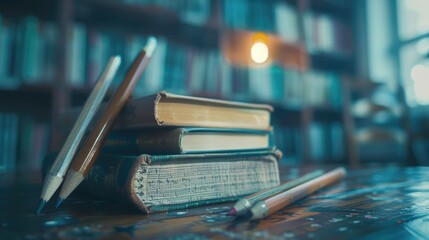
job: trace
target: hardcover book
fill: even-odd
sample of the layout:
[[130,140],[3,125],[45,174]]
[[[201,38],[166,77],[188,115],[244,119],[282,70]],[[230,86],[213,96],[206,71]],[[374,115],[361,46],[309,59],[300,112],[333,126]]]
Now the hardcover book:
[[[223,128],[231,128],[265,130],[270,130],[270,119],[273,108],[269,105],[245,103],[179,95],[163,91],[156,94],[136,99],[130,100],[123,109],[116,120],[114,128],[119,129],[148,127],[163,126],[173,126]],[[73,125],[80,111],[76,109],[63,115],[60,120],[67,127]]]
[[103,146],[103,152],[122,154],[139,154],[143,153],[150,154],[173,154],[196,153],[223,152],[241,151],[248,150],[268,149],[270,146],[270,132],[264,131],[248,130],[211,128],[151,128],[153,129],[119,130],[110,133]]
[[125,156],[103,155],[98,158],[89,175],[79,187],[83,191],[100,197],[134,205],[143,212],[147,213],[180,209],[230,201],[234,201],[242,197],[280,184],[277,160],[281,157],[280,151],[276,150],[268,151],[254,151],[234,153],[196,154],[170,155],[151,155]]

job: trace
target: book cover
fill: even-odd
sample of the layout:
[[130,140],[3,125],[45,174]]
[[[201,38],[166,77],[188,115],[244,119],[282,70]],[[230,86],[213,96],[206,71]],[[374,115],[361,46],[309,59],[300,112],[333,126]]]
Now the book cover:
[[226,152],[250,150],[267,149],[270,147],[270,136],[271,132],[266,131],[231,129],[199,128],[156,128],[152,129],[119,130],[110,132],[103,146],[103,152],[121,154],[138,154],[142,153],[151,154],[173,154],[196,153],[221,152]]
[[[228,128],[250,129],[261,130],[269,130],[271,113],[273,110],[272,106],[261,104],[254,104],[197,97],[174,94],[164,91],[162,91],[156,94],[131,100],[126,104],[116,120],[114,128],[119,129],[150,127],[170,127],[174,126],[195,127]],[[60,122],[62,122],[64,128],[70,128],[72,127],[81,109],[75,109],[60,116]],[[102,106],[99,112],[104,111]]]

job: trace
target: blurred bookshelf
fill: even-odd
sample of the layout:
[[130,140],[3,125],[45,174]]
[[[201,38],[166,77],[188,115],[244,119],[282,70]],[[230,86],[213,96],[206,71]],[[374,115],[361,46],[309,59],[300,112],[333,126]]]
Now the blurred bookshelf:
[[[35,134],[44,136],[54,132],[58,127],[57,116],[68,107],[82,104],[110,55],[118,52],[123,58],[123,63],[113,84],[118,84],[130,63],[148,35],[156,35],[159,41],[158,49],[134,92],[134,96],[148,95],[163,89],[176,93],[232,100],[273,104],[275,108],[273,123],[276,133],[278,147],[285,151],[286,162],[294,164],[316,161],[347,162],[347,147],[336,143],[345,141],[344,121],[343,86],[342,82],[346,75],[355,75],[353,1],[325,0],[275,0],[271,1],[255,0],[211,0],[173,1],[149,0],[69,0],[53,1],[8,0],[0,2],[0,42],[10,50],[0,54],[0,112],[16,114],[20,132],[23,132],[23,122],[30,122],[34,118],[48,127],[31,127],[46,132]],[[250,49],[256,41],[267,45],[271,56],[263,63],[259,64],[251,60]],[[44,153],[45,150],[25,150],[25,145],[18,140],[15,149],[24,152]],[[50,141],[41,141],[48,144],[41,149],[55,148],[55,134],[51,134]]]

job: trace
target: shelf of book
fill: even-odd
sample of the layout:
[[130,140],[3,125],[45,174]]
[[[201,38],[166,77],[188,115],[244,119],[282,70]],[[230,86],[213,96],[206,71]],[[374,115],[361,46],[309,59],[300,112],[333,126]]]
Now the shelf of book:
[[128,3],[109,0],[105,1],[95,0],[75,0],[75,17],[78,22],[82,22],[91,26],[102,29],[107,27],[109,29],[126,30],[133,33],[153,34],[164,36],[176,42],[199,47],[203,47],[214,48],[218,47],[219,29],[206,23],[199,25],[186,22],[175,12],[166,8],[154,5],[141,5],[134,3]]
[[[65,104],[57,104],[58,95],[70,95],[71,105],[81,105],[88,95],[90,90],[87,86],[93,85],[98,73],[111,52],[102,49],[112,48],[124,56],[124,65],[128,65],[134,50],[130,46],[140,46],[143,38],[151,33],[160,37],[160,46],[157,51],[163,54],[158,60],[153,59],[152,64],[159,64],[146,73],[136,90],[145,95],[164,89],[184,94],[250,102],[274,103],[276,110],[274,117],[284,126],[295,126],[303,124],[302,110],[308,107],[312,109],[310,121],[321,122],[341,122],[342,113],[338,106],[330,106],[331,103],[340,101],[336,96],[341,89],[337,77],[327,76],[306,80],[298,73],[313,75],[313,69],[329,76],[332,72],[343,73],[354,73],[353,45],[346,39],[338,39],[338,35],[348,33],[348,28],[353,28],[349,19],[352,12],[351,4],[332,0],[236,1],[219,0],[215,1],[204,0],[196,1],[203,11],[200,15],[194,16],[185,10],[172,8],[168,5],[181,5],[173,1],[158,1],[72,0],[60,1],[44,0],[36,4],[29,0],[7,0],[0,3],[0,13],[6,17],[22,16],[25,20],[18,23],[23,25],[22,29],[33,29],[34,25],[41,29],[46,29],[44,21],[54,21],[54,28],[65,27],[70,30],[65,42],[61,45],[57,56],[48,61],[31,65],[19,64],[14,72],[35,77],[43,76],[45,67],[57,69],[65,74],[49,73],[51,83],[43,84],[38,81],[22,81],[22,85],[15,90],[0,90],[0,111],[26,110],[27,106],[37,117],[41,110],[45,116],[52,116]],[[284,70],[256,69],[244,66],[238,67],[226,61],[222,52],[222,37],[226,34],[238,35],[244,31],[255,33],[262,32],[276,36],[284,41],[283,46],[291,46],[305,57],[303,72],[296,71],[287,64],[277,64]],[[308,26],[304,24],[307,12],[316,15],[311,17],[313,32],[323,33],[305,40],[301,36]],[[34,33],[46,47],[61,35],[61,31],[49,37],[43,31]],[[55,15],[62,5],[72,3],[67,16],[62,19]],[[29,57],[27,62],[38,62],[42,50]],[[222,12],[225,4],[233,5],[233,9],[241,11]],[[302,13],[300,9],[303,2],[308,2],[308,6]],[[290,57],[289,51],[283,51],[278,56]],[[17,57],[24,59],[29,55],[20,53]],[[90,53],[98,45],[98,53]],[[237,20],[239,16],[246,16],[241,21]],[[267,81],[255,81],[259,78],[267,79]],[[37,18],[26,19],[30,14]],[[219,67],[209,69],[214,63]],[[8,101],[13,101],[12,106],[7,106]],[[162,72],[154,68],[170,70]],[[120,79],[123,75],[123,71],[118,73]],[[311,48],[306,46],[310,42]]]
[[[99,60],[100,56],[108,55],[106,51],[102,53],[85,53],[89,49],[101,49],[95,45],[103,46],[111,44],[120,50],[124,45],[128,48],[137,41],[133,40],[140,37],[138,33],[152,33],[167,36],[168,42],[183,43],[182,47],[192,46],[196,47],[207,46],[213,47],[216,52],[221,42],[221,36],[244,38],[252,38],[251,30],[245,37],[242,30],[207,24],[199,25],[187,23],[172,11],[162,7],[156,7],[149,5],[128,4],[124,2],[91,0],[87,1],[75,0],[75,17],[78,23],[70,27],[73,32],[68,49],[71,54],[67,57],[71,66],[66,80],[73,85],[83,85],[86,81],[91,82],[95,81],[94,76],[98,69],[92,69],[93,64],[99,66],[100,62],[94,64],[90,59]],[[330,46],[336,43],[336,39],[331,39],[326,43],[314,43],[313,50],[317,51],[319,47],[329,47],[323,51],[309,54],[312,68],[319,70],[332,71],[342,70],[350,73],[353,68],[353,61],[349,55],[331,52]],[[305,68],[307,63],[305,50],[297,43],[282,42],[283,37],[272,34],[276,46],[272,53],[279,53],[276,60],[287,68],[291,67]],[[22,23],[25,29],[32,29],[36,26],[44,31],[35,32],[32,30],[24,31],[24,35],[40,38],[39,42],[46,48],[50,46],[58,33],[50,26],[42,23],[36,19],[28,18]],[[28,57],[31,63],[25,67],[17,66],[20,74],[36,77],[41,75],[40,71],[34,70],[51,67],[53,60],[39,62],[40,54],[35,45],[28,48],[35,53],[31,55],[25,54],[17,56],[24,59]],[[115,37],[128,27],[133,30],[124,35],[126,41],[119,41]],[[335,26],[335,22],[328,21],[329,25]],[[243,57],[248,58],[247,54],[239,53]],[[87,61],[76,61],[82,58]],[[226,57],[231,54],[225,52]],[[128,55],[127,51],[121,54]],[[111,33],[106,34],[105,30]],[[280,54],[284,52],[288,54]]]
[[[311,109],[313,115],[313,119],[316,121],[324,122],[341,121],[342,115],[342,110],[329,106],[312,106]],[[297,106],[281,104],[272,104],[273,108],[274,106],[275,111],[274,115],[276,115],[281,118],[286,118],[294,116],[298,116],[303,113],[302,112],[305,106]]]

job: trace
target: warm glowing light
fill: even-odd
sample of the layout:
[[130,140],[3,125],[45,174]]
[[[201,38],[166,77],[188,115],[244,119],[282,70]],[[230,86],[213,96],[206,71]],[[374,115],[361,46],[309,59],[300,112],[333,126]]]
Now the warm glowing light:
[[269,54],[269,51],[267,45],[262,42],[257,42],[253,44],[251,48],[251,57],[253,61],[257,63],[261,63],[265,62],[268,58]]
[[411,71],[411,76],[414,83],[414,90],[417,103],[422,104],[429,104],[429,66],[426,66],[422,64],[418,64],[413,67]]

